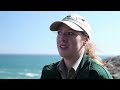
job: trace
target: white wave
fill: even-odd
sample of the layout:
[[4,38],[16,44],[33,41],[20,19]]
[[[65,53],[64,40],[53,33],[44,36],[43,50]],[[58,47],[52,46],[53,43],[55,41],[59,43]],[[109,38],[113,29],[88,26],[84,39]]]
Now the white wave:
[[7,77],[4,79],[20,79],[17,77]]
[[6,73],[6,71],[0,71],[0,73]]
[[0,73],[8,73],[8,69],[7,69],[3,68],[5,69],[0,69]]
[[3,73],[6,74],[14,74],[12,72],[1,70],[0,73],[3,74]]
[[38,74],[34,73],[25,73],[25,76],[34,77],[34,76],[38,76]]
[[20,72],[17,74],[22,75],[24,75],[30,77],[40,76],[38,75],[40,74],[28,72],[23,73],[25,72]]

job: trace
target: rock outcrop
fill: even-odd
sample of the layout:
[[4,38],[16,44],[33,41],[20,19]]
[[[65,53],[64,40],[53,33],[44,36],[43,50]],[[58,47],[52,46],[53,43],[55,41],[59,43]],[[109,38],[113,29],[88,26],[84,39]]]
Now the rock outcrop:
[[110,57],[103,60],[103,61],[106,65],[108,69],[108,70],[112,75],[114,79],[120,79],[120,56],[113,56],[115,57]]

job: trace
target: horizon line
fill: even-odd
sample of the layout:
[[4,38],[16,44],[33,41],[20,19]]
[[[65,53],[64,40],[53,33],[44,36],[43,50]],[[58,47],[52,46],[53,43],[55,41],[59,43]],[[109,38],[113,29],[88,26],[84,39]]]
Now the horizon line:
[[[58,55],[60,54],[54,53],[0,53],[0,55]],[[107,54],[103,53],[105,54],[95,54],[99,56],[100,55],[120,55],[120,54],[111,54],[105,53]]]

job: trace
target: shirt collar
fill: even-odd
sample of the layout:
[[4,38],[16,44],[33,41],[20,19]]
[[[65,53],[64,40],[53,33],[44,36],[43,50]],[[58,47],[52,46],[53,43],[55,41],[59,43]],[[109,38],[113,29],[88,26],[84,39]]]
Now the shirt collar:
[[65,69],[65,64],[63,59],[58,63],[57,68],[59,71],[60,72],[64,71]]
[[[65,64],[63,58],[59,63],[57,67],[60,72],[65,70],[66,66],[65,68]],[[79,58],[72,67],[75,71],[76,71],[82,59],[83,55],[80,57]]]
[[83,56],[79,57],[79,58],[72,67],[75,71],[76,71],[81,61]]

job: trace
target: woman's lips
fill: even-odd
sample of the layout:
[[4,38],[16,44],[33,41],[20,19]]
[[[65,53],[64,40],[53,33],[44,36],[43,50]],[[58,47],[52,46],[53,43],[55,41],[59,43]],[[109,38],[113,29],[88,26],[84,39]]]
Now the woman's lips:
[[69,47],[66,45],[60,45],[60,48],[63,49],[67,49]]

